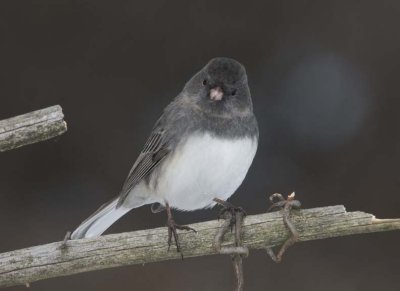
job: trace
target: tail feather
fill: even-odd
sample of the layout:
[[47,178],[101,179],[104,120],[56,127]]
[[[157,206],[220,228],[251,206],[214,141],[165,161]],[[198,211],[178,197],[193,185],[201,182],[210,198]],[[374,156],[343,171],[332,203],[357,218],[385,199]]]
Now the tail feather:
[[107,229],[116,221],[125,214],[132,209],[121,206],[117,207],[118,197],[96,211],[95,213],[83,222],[81,224],[71,235],[71,239],[90,238],[99,236]]

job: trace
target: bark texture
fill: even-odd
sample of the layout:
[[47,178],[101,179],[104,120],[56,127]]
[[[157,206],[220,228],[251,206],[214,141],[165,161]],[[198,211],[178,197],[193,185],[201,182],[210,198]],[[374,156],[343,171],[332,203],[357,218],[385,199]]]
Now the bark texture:
[[[102,269],[135,264],[141,264],[174,259],[181,259],[180,254],[173,249],[167,252],[167,228],[159,228],[102,236],[98,238],[67,241],[66,247],[62,249],[62,241],[8,252],[0,254],[0,287],[19,285],[25,285],[39,280]],[[299,233],[299,241],[305,241],[357,234],[396,230],[400,230],[400,219],[377,219],[371,214],[360,212],[346,212],[344,206],[330,206],[318,208],[301,210],[294,210],[291,216],[294,225]],[[282,244],[288,238],[288,232],[284,225],[281,212],[254,215],[249,215],[244,219],[243,232],[243,244],[250,249],[261,249]],[[190,225],[199,232],[180,232],[182,251],[185,257],[192,257],[218,254],[213,244],[218,229],[224,221],[208,221]],[[233,246],[234,239],[232,233],[226,233],[224,246]]]
[[20,147],[26,145],[46,140],[62,134],[67,131],[67,124],[63,119],[64,117],[61,106],[56,105],[50,107],[0,121],[0,152],[2,152]]

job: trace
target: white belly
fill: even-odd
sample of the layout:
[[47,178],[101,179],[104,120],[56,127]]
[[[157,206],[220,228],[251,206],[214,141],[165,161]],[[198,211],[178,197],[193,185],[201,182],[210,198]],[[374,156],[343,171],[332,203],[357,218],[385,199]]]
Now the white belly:
[[257,139],[246,138],[233,140],[217,138],[207,134],[199,134],[190,137],[176,150],[175,154],[167,158],[160,169],[160,175],[157,183],[152,190],[153,194],[160,203],[168,202],[171,207],[183,210],[193,210],[213,206],[213,198],[219,198],[225,200],[229,198],[241,184],[244,179],[253,160],[257,147]]

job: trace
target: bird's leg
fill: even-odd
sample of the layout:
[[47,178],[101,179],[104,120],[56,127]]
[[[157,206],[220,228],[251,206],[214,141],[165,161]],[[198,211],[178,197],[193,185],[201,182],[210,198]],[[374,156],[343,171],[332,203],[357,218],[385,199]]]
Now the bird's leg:
[[[223,223],[217,233],[214,240],[214,249],[221,254],[228,254],[232,256],[232,261],[237,281],[236,288],[237,291],[243,290],[244,281],[243,270],[243,265],[242,260],[243,256],[247,257],[249,252],[248,248],[242,245],[242,239],[241,241],[243,219],[246,214],[242,208],[233,206],[231,203],[215,198],[214,201],[219,204],[223,206],[223,208],[220,213],[220,218],[222,215],[225,219]],[[224,236],[230,229],[232,231],[233,226],[235,226],[235,246],[228,247],[226,246],[222,247],[222,244]]]
[[[298,240],[299,235],[297,231],[290,218],[291,209],[300,209],[301,205],[300,201],[294,199],[295,195],[294,192],[288,196],[286,200],[282,194],[276,193],[270,196],[269,198],[273,205],[267,210],[270,211],[276,208],[282,209],[283,218],[283,222],[290,232],[290,236],[284,243],[281,247],[279,251],[276,256],[271,247],[267,247],[266,250],[270,257],[277,263],[281,262],[282,257],[286,250]],[[274,202],[276,198],[278,201]]]
[[182,254],[180,245],[178,235],[176,230],[183,230],[192,231],[196,232],[196,230],[192,228],[187,226],[177,225],[174,220],[172,214],[171,209],[168,203],[165,203],[165,208],[167,212],[167,217],[168,237],[168,249],[169,251],[172,243],[172,236],[174,239],[177,251],[181,253],[181,256],[183,260],[183,254]]

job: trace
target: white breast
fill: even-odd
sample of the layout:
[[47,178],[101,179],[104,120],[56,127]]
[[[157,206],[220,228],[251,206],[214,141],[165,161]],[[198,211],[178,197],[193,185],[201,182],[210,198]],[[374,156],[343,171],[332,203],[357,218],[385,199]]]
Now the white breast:
[[163,164],[157,184],[153,190],[159,201],[160,202],[168,202],[172,207],[184,210],[193,210],[213,206],[213,198],[219,198],[225,200],[229,198],[241,184],[245,177],[254,157],[257,147],[257,140],[249,138],[236,139],[236,140],[217,138],[205,133],[196,135],[190,137],[177,148],[174,155],[168,157]]

